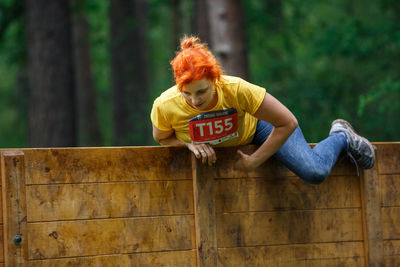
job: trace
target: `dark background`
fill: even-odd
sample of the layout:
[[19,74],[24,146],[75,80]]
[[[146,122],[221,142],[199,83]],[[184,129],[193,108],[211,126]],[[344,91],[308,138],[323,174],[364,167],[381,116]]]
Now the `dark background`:
[[372,141],[400,141],[400,1],[396,0],[242,0],[109,0],[63,0],[0,0],[0,148],[18,147],[145,145],[153,145],[149,115],[154,98],[174,84],[169,62],[174,56],[181,37],[185,34],[196,34],[206,41],[217,56],[228,74],[237,75],[263,87],[282,102],[295,114],[309,142],[317,142],[328,134],[331,121],[339,117],[349,120],[360,132]]

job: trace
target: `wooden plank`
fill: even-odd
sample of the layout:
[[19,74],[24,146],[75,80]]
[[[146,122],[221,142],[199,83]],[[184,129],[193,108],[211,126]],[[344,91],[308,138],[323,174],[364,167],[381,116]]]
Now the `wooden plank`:
[[36,149],[26,150],[25,154],[27,177],[27,184],[77,183],[86,182],[140,181],[143,180],[166,180],[191,179],[190,154],[188,150],[184,148],[174,147],[133,147],[129,148],[106,148],[44,149]]
[[[2,201],[2,197],[0,197],[0,210],[1,208],[0,215],[0,266],[3,265],[4,265],[4,248],[3,229],[3,220]],[[0,151],[0,181],[1,181],[3,174],[2,170],[2,166],[1,161],[2,151]],[[0,192],[2,192],[2,189],[0,185]]]
[[384,243],[384,261],[385,265],[383,266],[400,266],[400,240],[385,240]]
[[400,266],[400,255],[396,255],[398,256],[385,256],[384,259],[384,265],[382,266],[396,266],[396,267]]
[[387,256],[400,256],[400,240],[385,240],[384,243],[384,255]]
[[387,240],[394,239],[400,239],[400,207],[383,207],[381,210],[382,223],[383,239]]
[[105,218],[165,215],[193,214],[193,210],[192,181],[186,180],[179,181],[162,181],[140,182],[109,183],[91,184],[70,184],[46,185],[37,185],[27,186],[28,222],[62,220]]
[[340,243],[301,244],[291,245],[269,246],[246,247],[234,248],[218,248],[218,255],[219,263],[223,266],[269,266],[273,267],[280,266],[284,267],[291,266],[345,266],[364,266],[364,254],[362,242],[342,242]]
[[67,221],[40,223],[28,223],[29,251],[29,259],[45,259],[67,257],[74,257],[87,256],[154,251],[158,252],[172,250],[187,250],[194,249],[195,245],[194,236],[194,219],[192,215],[184,216],[172,216],[118,219],[90,220]]
[[[5,264],[7,266],[27,266],[28,256],[28,246],[26,214],[25,176],[24,161],[24,155],[22,151],[4,151],[1,153],[2,177],[2,195],[3,201],[2,205],[3,217],[3,228]],[[17,235],[19,235],[22,239],[18,244],[14,242]]]
[[[3,224],[3,212],[0,212],[0,224]],[[2,208],[2,197],[0,197],[0,208]],[[0,192],[2,192],[2,188],[0,185]],[[0,178],[1,176],[1,167],[0,168]],[[1,163],[0,165],[1,166]]]
[[363,221],[364,237],[364,243],[367,266],[379,266],[383,265],[383,241],[381,221],[381,217],[380,196],[378,191],[379,187],[379,179],[376,168],[373,168],[368,170],[363,170],[360,181],[362,190],[361,191]]
[[0,224],[0,265],[2,262],[3,264],[5,260],[4,257],[4,247],[3,230],[3,224]]
[[338,208],[352,208],[361,206],[360,199],[360,189],[359,178],[355,176],[337,176],[329,178],[320,185],[312,185],[293,177],[283,177],[279,179],[258,178],[228,179],[220,179],[216,180],[216,209],[218,213],[225,212],[260,211],[286,210],[297,209],[305,210],[309,209]]
[[[354,258],[334,259],[329,259],[307,260],[302,260],[296,261],[288,259],[285,259],[279,262],[273,261],[263,261],[263,264],[249,265],[243,265],[240,263],[234,263],[231,265],[226,265],[232,267],[248,266],[267,267],[339,267],[337,266],[344,267],[365,267],[364,258],[355,257]],[[395,266],[394,264],[389,266]]]
[[388,207],[393,206],[400,206],[400,174],[396,174],[392,175],[379,175],[380,180],[381,200],[381,205],[384,206]]
[[34,260],[30,261],[30,265],[37,267],[56,267],[89,266],[111,266],[109,267],[118,266],[163,266],[167,267],[184,266],[196,266],[196,254],[194,250],[190,250],[186,251],[174,251],[150,253],[142,253],[128,254],[112,255],[88,257],[42,260]]
[[253,246],[285,244],[303,243],[324,242],[359,241],[363,239],[362,222],[361,209],[333,209],[330,210],[290,211],[243,213],[231,213],[217,214],[217,229],[218,247],[230,247]]
[[385,143],[387,144],[382,144],[376,145],[377,147],[376,153],[377,163],[377,169],[379,170],[379,174],[400,174],[400,143]]
[[194,210],[195,214],[196,244],[197,266],[218,266],[217,248],[216,227],[214,182],[214,172],[211,166],[202,164],[201,160],[197,160],[193,154],[192,156],[193,184]]
[[[250,154],[255,151],[258,147],[252,145],[241,147],[219,148],[215,148],[217,155],[216,171],[215,178],[247,178],[264,177],[275,178],[280,177],[295,176],[295,174],[290,171],[282,164],[277,160],[273,158],[270,159],[253,171],[249,172],[245,172],[239,171],[234,168],[234,164],[237,159],[237,155],[236,151],[240,149],[246,153]],[[355,166],[349,160],[341,159],[332,170],[331,176],[346,176],[344,175],[356,176],[357,174]]]

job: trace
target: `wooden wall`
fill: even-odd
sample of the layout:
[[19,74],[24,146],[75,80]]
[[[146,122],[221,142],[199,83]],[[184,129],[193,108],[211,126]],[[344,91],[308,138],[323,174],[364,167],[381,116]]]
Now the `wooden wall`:
[[[308,185],[273,159],[253,172],[244,174],[233,169],[236,148],[217,149],[218,162],[215,167],[207,167],[196,161],[186,149],[170,147],[90,148],[58,149],[26,149],[12,152],[2,151],[1,161],[3,214],[0,248],[0,265],[14,266],[15,263],[33,266],[217,266],[382,266],[400,266],[400,143],[377,144],[377,163],[374,169],[357,174],[355,167],[346,158],[336,165],[330,177],[320,185]],[[22,245],[16,246],[13,242],[13,236],[22,232]],[[249,146],[246,150],[251,151],[256,148]]]
[[[360,189],[360,183],[355,170],[347,161],[339,164],[330,177],[320,185],[311,185],[304,182],[286,169],[272,161],[255,172],[248,174],[238,174],[227,166],[218,170],[216,177],[217,189],[216,198],[218,249],[219,262],[224,266],[364,266],[363,234]],[[229,158],[224,164],[231,165],[233,159]]]
[[377,151],[378,163],[376,167],[379,174],[379,178],[377,181],[377,187],[379,188],[381,217],[381,225],[383,240],[384,261],[386,266],[400,266],[400,144],[396,142],[396,145],[390,144],[380,144]]

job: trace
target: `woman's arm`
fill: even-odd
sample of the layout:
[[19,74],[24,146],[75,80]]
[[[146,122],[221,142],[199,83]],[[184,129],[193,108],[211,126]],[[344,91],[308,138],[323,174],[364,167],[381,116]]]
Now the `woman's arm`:
[[247,171],[249,171],[259,166],[273,155],[285,142],[296,128],[298,123],[295,117],[286,107],[270,94],[266,93],[262,103],[254,115],[256,117],[260,120],[263,120],[272,124],[274,128],[270,135],[262,145],[252,154],[248,155],[239,150],[238,152],[240,159],[236,164],[236,168]]
[[195,154],[196,158],[202,158],[202,162],[204,163],[208,162],[210,166],[216,162],[216,154],[214,150],[211,145],[205,144],[196,144],[186,143],[178,139],[175,135],[174,130],[166,131],[162,131],[153,125],[153,136],[154,140],[162,145],[182,146],[186,146],[191,151]]
[[187,144],[182,141],[176,138],[175,135],[174,130],[172,129],[168,131],[164,131],[160,130],[156,127],[153,125],[152,124],[153,130],[153,136],[154,140],[162,145],[169,145],[180,146],[184,146]]

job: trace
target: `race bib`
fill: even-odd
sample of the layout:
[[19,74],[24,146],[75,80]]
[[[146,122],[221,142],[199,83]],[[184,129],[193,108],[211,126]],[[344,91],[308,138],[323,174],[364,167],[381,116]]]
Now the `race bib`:
[[189,120],[189,126],[190,136],[194,144],[204,143],[217,144],[236,137],[238,136],[238,117],[236,109],[230,107],[230,109],[208,112],[200,114],[193,118]]

